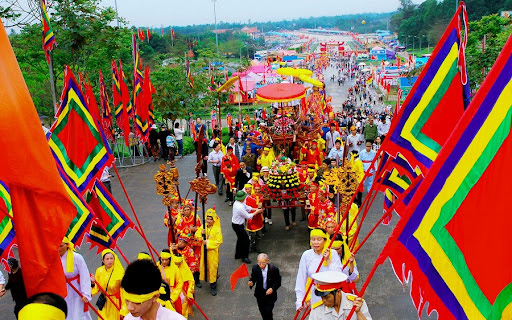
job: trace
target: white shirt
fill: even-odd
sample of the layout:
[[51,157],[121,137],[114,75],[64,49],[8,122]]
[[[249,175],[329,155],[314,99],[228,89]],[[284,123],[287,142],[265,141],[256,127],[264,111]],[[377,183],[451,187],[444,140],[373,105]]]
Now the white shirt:
[[[77,278],[71,282],[78,291],[90,301],[92,299],[91,294],[91,287],[90,274],[84,259],[80,254],[73,252],[73,258],[74,264],[72,273],[66,272],[67,260],[68,251],[61,257],[61,261],[64,272],[67,279],[71,279],[79,275],[79,282]],[[92,320],[89,311],[84,312],[84,304],[81,300],[77,292],[67,283],[67,295],[65,299],[68,309],[66,320]]]
[[268,264],[267,264],[264,269],[260,270],[262,271],[263,283],[263,288],[266,289],[267,289],[267,278],[268,268]]
[[250,220],[253,218],[254,214],[248,213],[254,209],[245,204],[237,200],[237,201],[234,202],[233,207],[232,223],[240,225],[244,224],[244,223],[246,219]]
[[378,132],[379,136],[385,135],[389,132],[390,126],[390,122],[386,120],[386,123],[382,123],[382,122],[378,124]]
[[329,149],[334,148],[336,138],[340,138],[340,134],[339,132],[335,130],[335,131],[331,133],[329,130],[325,135],[325,139],[327,144],[327,148]]
[[175,139],[178,140],[182,140],[183,138],[183,136],[184,130],[179,128],[175,128],[174,131],[175,135]]
[[[307,279],[314,274],[322,258],[322,255],[316,254],[313,249],[309,249],[302,254],[296,279],[295,291],[296,293],[296,309],[300,308],[301,304],[306,292],[306,287]],[[342,264],[339,256],[335,250],[331,249],[331,264],[328,266],[321,265],[319,272],[326,271],[342,271]],[[313,305],[322,299],[314,294],[315,287],[313,284],[311,291],[311,305]]]
[[[160,305],[158,311],[157,310],[156,320],[185,320],[187,319],[178,313],[169,309],[165,308]],[[140,317],[135,317],[130,314],[127,314],[124,319],[127,320],[142,320],[142,318]]]
[[107,166],[105,166],[100,179],[101,182],[105,182],[110,181],[109,174],[110,176],[109,169]]
[[[212,166],[216,166],[220,167],[222,162],[222,159],[224,156],[223,152],[220,150],[217,152],[214,150],[210,152],[210,153],[208,156],[208,162],[210,162],[214,165]],[[220,161],[217,163],[213,162],[215,161]]]
[[[309,320],[345,320],[349,314],[353,306],[353,302],[347,299],[347,294],[342,291],[342,299],[340,305],[339,314],[334,307],[326,307],[324,304],[312,310],[310,315]],[[365,300],[363,300],[363,304],[360,310],[363,314],[367,320],[372,320],[371,316],[369,312],[368,307]],[[357,316],[355,311],[349,320],[357,320]]]
[[[347,139],[348,153],[350,154],[353,150],[360,151],[360,145],[356,144],[359,142],[362,142],[361,137],[361,135],[356,133],[356,135],[355,136],[351,134],[347,137]],[[352,145],[349,144],[352,143]]]

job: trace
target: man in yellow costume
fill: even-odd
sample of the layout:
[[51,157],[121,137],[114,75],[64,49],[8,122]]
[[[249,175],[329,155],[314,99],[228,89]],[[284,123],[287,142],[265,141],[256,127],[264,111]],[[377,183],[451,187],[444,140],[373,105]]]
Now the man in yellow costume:
[[266,147],[263,150],[262,154],[260,156],[257,160],[257,164],[261,166],[261,167],[265,167],[265,166],[270,168],[272,165],[273,160],[275,159],[275,155],[272,148]]
[[[206,269],[208,280],[210,284],[211,294],[216,297],[217,293],[217,278],[219,262],[219,248],[223,241],[222,231],[220,225],[220,219],[216,214],[215,209],[208,209],[206,213],[206,227],[200,231],[206,237],[203,241],[202,251],[206,245],[207,253],[207,267]],[[204,256],[202,255],[200,271],[200,279],[204,281],[206,280],[204,261]]]

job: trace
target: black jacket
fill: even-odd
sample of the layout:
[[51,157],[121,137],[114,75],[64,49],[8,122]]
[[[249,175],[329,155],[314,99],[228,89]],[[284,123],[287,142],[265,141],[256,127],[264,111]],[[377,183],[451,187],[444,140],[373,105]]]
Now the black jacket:
[[281,276],[278,268],[274,265],[268,264],[267,279],[267,289],[263,289],[263,277],[261,268],[256,264],[252,268],[251,276],[249,280],[253,282],[255,286],[254,296],[258,298],[266,296],[266,291],[270,288],[274,289],[272,293],[269,297],[275,301],[277,300],[277,290],[281,285]]
[[252,169],[246,166],[246,169],[249,174],[249,177],[246,176],[241,168],[237,170],[235,178],[235,188],[238,190],[243,190],[244,186],[249,182],[252,177]]

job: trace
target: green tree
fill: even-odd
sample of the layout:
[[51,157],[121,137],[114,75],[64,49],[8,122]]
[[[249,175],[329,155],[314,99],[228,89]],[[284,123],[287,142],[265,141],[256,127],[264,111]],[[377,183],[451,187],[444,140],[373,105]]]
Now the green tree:
[[[483,16],[480,20],[470,22],[469,28],[471,31],[469,34],[466,50],[467,70],[471,88],[477,89],[496,60],[505,43],[512,32],[512,28],[511,21],[500,17],[497,15]],[[485,36],[485,48],[482,44]]]

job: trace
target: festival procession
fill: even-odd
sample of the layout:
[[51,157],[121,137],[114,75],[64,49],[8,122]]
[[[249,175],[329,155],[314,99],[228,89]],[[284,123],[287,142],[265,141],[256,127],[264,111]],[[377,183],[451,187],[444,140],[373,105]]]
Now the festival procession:
[[[236,5],[206,4],[215,16],[192,26],[192,16],[169,27],[141,27],[148,22],[128,21],[130,3],[90,0],[0,1],[0,147],[0,319],[86,320],[243,319],[483,319],[512,320],[512,253],[508,231],[512,219],[505,205],[511,190],[503,171],[512,155],[512,2],[486,6],[476,1],[429,1],[391,1],[377,13],[332,17],[333,9],[319,18],[264,23],[217,23],[217,13],[236,16]],[[425,26],[415,30],[412,22],[424,19]],[[254,20],[266,19],[255,11]]]

